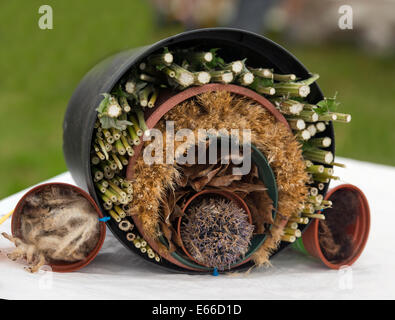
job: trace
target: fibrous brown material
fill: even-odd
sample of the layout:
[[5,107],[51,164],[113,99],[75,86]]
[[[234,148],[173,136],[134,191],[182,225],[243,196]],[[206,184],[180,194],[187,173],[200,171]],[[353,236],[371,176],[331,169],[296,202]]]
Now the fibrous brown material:
[[[196,141],[198,141],[198,129],[215,130],[225,129],[229,130],[234,129],[251,129],[251,143],[255,144],[265,155],[275,174],[279,193],[278,211],[270,235],[262,246],[253,255],[254,260],[257,265],[262,265],[268,263],[271,252],[276,249],[283,233],[283,222],[292,215],[300,212],[301,206],[304,202],[308,191],[306,185],[309,180],[305,168],[300,145],[293,135],[283,124],[278,122],[267,110],[252,100],[223,91],[204,93],[177,106],[168,112],[156,127],[165,134],[165,121],[174,121],[175,131],[185,128],[192,129]],[[166,189],[174,186],[175,181],[180,178],[177,168],[172,165],[155,165],[149,166],[143,163],[142,154],[138,161],[136,169],[136,182],[133,187],[142,189],[143,193],[136,192],[136,198],[130,207],[138,207],[137,211],[147,227],[154,231],[149,234],[154,235],[160,220],[159,209],[159,200],[164,194]],[[182,142],[175,141],[175,151]],[[147,204],[152,205],[150,209],[146,208]],[[242,135],[240,139],[242,143]]]
[[136,163],[135,170],[135,178],[132,183],[135,196],[130,204],[130,209],[128,214],[138,216],[142,223],[143,228],[147,236],[156,240],[160,234],[159,223],[162,218],[159,211],[160,206],[168,190],[174,190],[174,187],[179,179],[179,172],[175,166],[168,164],[154,164],[150,165],[145,163],[141,154]]
[[26,197],[24,206],[20,215],[20,225],[15,238],[3,233],[4,236],[15,244],[16,248],[13,252],[8,255],[10,259],[15,260],[19,258],[25,258],[30,266],[28,270],[35,273],[44,263],[69,262],[71,263],[82,260],[88,256],[96,246],[100,236],[100,227],[97,214],[94,208],[90,202],[78,193],[73,190],[60,186],[46,186],[37,192]]

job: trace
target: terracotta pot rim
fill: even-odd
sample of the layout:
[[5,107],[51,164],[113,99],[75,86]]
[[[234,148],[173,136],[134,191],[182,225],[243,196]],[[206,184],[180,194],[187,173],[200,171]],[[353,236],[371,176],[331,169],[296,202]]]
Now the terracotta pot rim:
[[[353,253],[346,260],[336,263],[332,263],[326,259],[321,249],[319,242],[318,230],[319,224],[319,220],[313,221],[310,226],[312,234],[307,238],[302,238],[303,244],[308,241],[312,241],[315,248],[315,252],[308,251],[309,253],[317,257],[328,267],[332,269],[338,269],[341,267],[346,265],[351,266],[361,255],[366,245],[370,230],[370,211],[367,199],[363,192],[357,187],[351,184],[343,184],[329,190],[324,199],[329,201],[332,195],[340,190],[351,190],[357,193],[360,203],[360,210],[356,224],[361,220],[361,225],[358,230],[354,231],[360,239],[353,247]],[[309,247],[305,245],[306,250]]]
[[[15,207],[11,222],[11,232],[13,236],[17,236],[17,232],[19,228],[20,222],[20,218],[25,201],[28,196],[47,186],[58,186],[67,187],[72,189],[81,195],[91,203],[99,217],[99,218],[103,218],[104,216],[99,208],[91,196],[86,192],[80,188],[74,185],[66,183],[58,182],[51,182],[38,185],[34,187],[24,194]],[[48,264],[54,272],[70,272],[78,270],[86,266],[96,257],[100,250],[104,242],[106,234],[106,227],[105,222],[99,220],[100,226],[100,236],[98,241],[95,247],[87,257],[83,260],[72,263],[61,263],[63,264],[52,263]]]
[[[196,199],[201,196],[206,195],[212,194],[219,195],[224,197],[230,201],[235,202],[247,213],[250,224],[252,224],[252,216],[250,211],[247,205],[243,199],[236,194],[232,192],[224,190],[217,189],[207,189],[199,192],[190,197],[184,206],[181,212],[185,213],[190,204]],[[183,216],[178,218],[177,227],[177,233],[181,243],[181,247],[184,252],[188,257],[190,259],[196,263],[203,266],[208,267],[203,264],[192,257],[192,256],[185,247],[181,235],[181,224]],[[236,265],[238,266],[244,263],[249,261],[250,259],[242,262]]]
[[[206,92],[221,91],[221,90],[226,91],[250,98],[255,101],[268,111],[276,120],[282,123],[291,131],[288,123],[284,116],[278,111],[268,99],[252,90],[242,86],[231,84],[210,83],[205,85],[192,87],[179,92],[169,91],[165,91],[161,92],[158,98],[156,106],[152,109],[147,109],[148,115],[146,118],[146,124],[149,129],[155,128],[155,126],[166,113],[181,103],[195,96]],[[134,176],[134,167],[143,147],[143,142],[134,149],[134,155],[129,158],[129,163],[127,167],[126,174],[127,179],[131,180]],[[142,229],[140,221],[136,216],[132,216],[133,221],[142,237],[144,238],[153,249],[158,247],[154,240],[147,237]],[[180,262],[172,256],[168,254],[164,254],[157,252],[165,259],[172,263],[189,270],[196,271],[201,271],[201,270],[187,266]]]

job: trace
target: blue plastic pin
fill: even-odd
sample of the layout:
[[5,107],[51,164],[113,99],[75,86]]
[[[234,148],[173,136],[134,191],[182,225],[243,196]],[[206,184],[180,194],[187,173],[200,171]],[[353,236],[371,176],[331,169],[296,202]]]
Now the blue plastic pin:
[[214,268],[212,275],[214,276],[218,276],[219,274],[218,269],[216,268]]
[[111,218],[107,216],[105,217],[100,218],[97,220],[104,222],[106,222],[110,220]]

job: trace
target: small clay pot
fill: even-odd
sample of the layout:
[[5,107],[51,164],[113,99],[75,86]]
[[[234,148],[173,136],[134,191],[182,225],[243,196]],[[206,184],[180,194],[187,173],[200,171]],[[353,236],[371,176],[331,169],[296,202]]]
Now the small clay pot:
[[[43,188],[49,186],[60,186],[60,187],[73,189],[73,190],[81,195],[90,202],[93,207],[98,215],[98,219],[104,217],[100,210],[90,195],[81,189],[73,185],[68,184],[64,183],[45,183],[37,186],[28,191],[19,201],[16,206],[14,212],[12,216],[11,227],[11,231],[13,236],[19,236],[19,232],[21,221],[21,216],[23,209],[25,205],[26,199],[29,195],[33,194],[39,191]],[[84,259],[76,262],[70,263],[64,262],[54,263],[48,264],[54,272],[70,272],[78,270],[84,267],[90,263],[97,255],[101,248],[105,239],[106,231],[106,226],[104,221],[100,221],[100,236],[98,241],[95,247],[89,255]]]
[[[346,265],[351,266],[360,256],[367,242],[370,228],[370,211],[367,199],[361,190],[355,186],[350,184],[343,184],[329,190],[325,198],[327,200],[331,200],[334,194],[343,193],[351,193],[358,198],[359,201],[358,212],[356,212],[356,218],[355,222],[347,227],[347,233],[352,237],[352,252],[347,259],[335,263],[328,261],[320,247],[319,240],[319,220],[314,220],[303,234],[302,238],[296,243],[295,247],[301,251],[304,251],[319,259],[328,267],[332,269],[338,269],[342,266]],[[333,202],[333,208],[336,208],[336,204]]]
[[[252,224],[252,218],[251,213],[247,205],[242,198],[240,198],[237,194],[227,191],[222,190],[218,190],[212,189],[214,190],[204,190],[197,193],[190,198],[186,203],[182,211],[185,215],[187,209],[193,201],[199,197],[203,197],[213,195],[224,197],[230,201],[234,202],[241,208],[245,211],[248,216],[249,223]],[[178,236],[181,241],[181,247],[184,252],[191,260],[200,265],[204,265],[192,257],[192,256],[185,247],[182,240],[181,233],[181,224],[183,216],[178,218],[177,229]]]

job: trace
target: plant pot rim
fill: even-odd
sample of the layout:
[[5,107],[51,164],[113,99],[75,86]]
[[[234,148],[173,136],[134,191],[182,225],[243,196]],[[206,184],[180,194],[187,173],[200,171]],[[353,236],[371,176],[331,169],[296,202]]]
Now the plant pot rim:
[[[232,192],[224,190],[218,189],[206,189],[197,193],[190,197],[181,211],[185,214],[190,204],[196,199],[201,196],[213,194],[214,195],[219,195],[229,200],[229,201],[236,202],[238,206],[244,210],[248,216],[249,223],[252,224],[252,218],[251,213],[247,205],[243,199],[236,194]],[[181,247],[184,252],[188,257],[190,259],[196,263],[205,267],[210,268],[193,258],[192,256],[185,247],[181,235],[181,224],[183,216],[178,218],[177,227],[177,233],[181,243]],[[239,261],[235,266],[241,265]]]
[[[268,99],[252,90],[242,86],[231,84],[210,83],[205,85],[192,87],[179,92],[166,90],[160,92],[155,108],[145,110],[146,125],[150,129],[154,128],[156,124],[160,121],[165,114],[181,103],[193,97],[206,92],[222,91],[226,91],[250,98],[267,110],[278,121],[282,123],[291,131],[291,129],[286,119],[274,106]],[[144,144],[143,141],[134,150],[134,155],[130,157],[126,172],[126,178],[129,180],[133,180],[134,176],[134,167],[141,152]],[[147,237],[142,229],[142,225],[137,216],[132,216],[135,225],[141,235],[154,250],[159,248],[153,239]],[[201,271],[203,270],[187,266],[182,263],[170,254],[161,253],[157,251],[164,258],[170,262],[193,271]]]
[[[332,269],[338,269],[341,267],[346,265],[351,266],[361,255],[366,245],[370,230],[370,211],[367,199],[363,192],[357,187],[351,184],[341,184],[329,190],[325,197],[325,200],[330,200],[331,196],[337,192],[342,191],[342,190],[347,192],[351,191],[357,193],[360,205],[360,211],[358,212],[357,219],[361,219],[361,230],[353,232],[355,233],[359,232],[358,237],[360,238],[354,246],[353,242],[353,253],[348,258],[343,261],[335,263],[330,262],[324,255],[320,247],[318,231],[320,220],[316,219],[310,224],[308,231],[312,232],[312,236],[308,239],[302,238],[305,249],[307,247],[306,242],[308,241],[312,241],[315,248],[315,254],[312,254],[320,259],[326,266]],[[311,255],[312,252],[308,251]]]
[[[78,193],[88,200],[95,210],[99,218],[103,218],[104,217],[101,211],[93,199],[88,193],[81,189],[73,185],[65,183],[59,182],[51,182],[38,185],[34,187],[24,194],[15,207],[11,222],[11,232],[13,236],[17,236],[20,225],[20,218],[26,199],[29,195],[33,194],[45,187],[50,186],[58,186],[70,188]],[[86,266],[96,257],[100,250],[104,242],[106,234],[106,227],[105,222],[99,220],[100,228],[100,236],[98,241],[96,245],[89,255],[84,259],[76,262],[70,263],[50,263],[48,264],[54,272],[70,272],[78,270]]]

